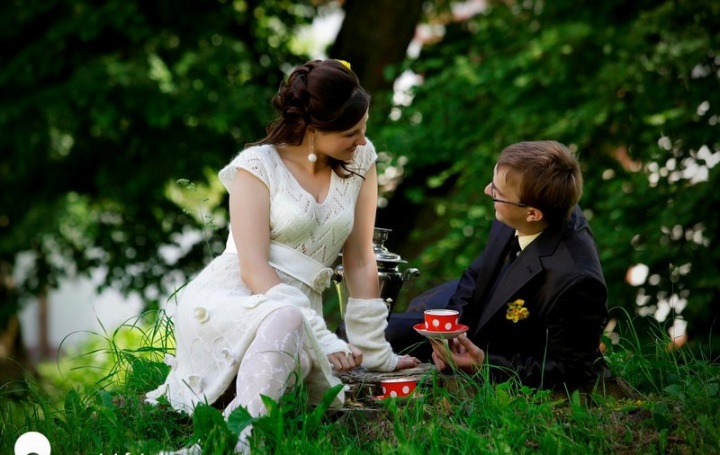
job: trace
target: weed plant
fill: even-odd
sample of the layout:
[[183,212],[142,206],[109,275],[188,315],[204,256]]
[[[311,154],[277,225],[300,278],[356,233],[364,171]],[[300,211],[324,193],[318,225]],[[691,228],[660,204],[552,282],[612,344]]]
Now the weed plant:
[[168,405],[151,406],[144,403],[143,394],[161,384],[169,368],[161,361],[166,352],[172,352],[172,325],[165,316],[145,325],[147,318],[125,325],[108,335],[98,335],[81,355],[64,359],[53,368],[43,367],[39,378],[28,381],[29,396],[21,401],[0,397],[0,454],[12,453],[15,440],[26,431],[39,431],[50,440],[53,454],[155,454],[162,450],[175,449],[200,441],[205,454],[230,454],[240,431],[249,424],[253,424],[252,454],[463,454],[550,453],[555,454],[720,453],[720,365],[710,357],[689,349],[667,350],[669,340],[658,327],[651,342],[643,341],[628,319],[617,343],[607,345],[606,358],[616,380],[597,385],[593,390],[555,391],[529,389],[513,381],[495,384],[486,381],[486,370],[473,377],[465,375],[449,376],[432,371],[420,382],[418,398],[377,402],[368,399],[339,410],[328,408],[338,389],[329,390],[321,404],[312,407],[302,386],[292,389],[277,403],[267,399],[268,415],[254,419],[241,407],[225,421],[219,408],[200,404],[192,417],[175,412]]

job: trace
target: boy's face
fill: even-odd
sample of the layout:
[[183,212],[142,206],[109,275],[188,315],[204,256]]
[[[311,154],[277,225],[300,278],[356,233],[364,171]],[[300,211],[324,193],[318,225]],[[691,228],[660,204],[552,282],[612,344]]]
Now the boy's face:
[[514,181],[508,181],[506,171],[495,166],[492,181],[486,186],[484,192],[493,199],[496,219],[501,222],[517,230],[522,232],[527,220],[528,207],[520,201],[520,179],[516,178],[512,179]]

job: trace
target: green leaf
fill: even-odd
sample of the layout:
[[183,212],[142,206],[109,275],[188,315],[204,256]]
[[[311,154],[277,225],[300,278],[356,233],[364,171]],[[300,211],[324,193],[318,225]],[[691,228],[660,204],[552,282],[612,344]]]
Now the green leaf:
[[231,412],[231,413],[228,417],[227,423],[228,427],[233,434],[238,435],[247,427],[252,424],[253,420],[254,420],[253,416],[249,413],[245,407],[239,406]]

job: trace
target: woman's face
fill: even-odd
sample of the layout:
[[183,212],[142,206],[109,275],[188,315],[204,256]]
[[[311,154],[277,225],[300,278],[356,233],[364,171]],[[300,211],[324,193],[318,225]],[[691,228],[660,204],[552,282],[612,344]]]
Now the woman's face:
[[314,140],[314,149],[316,154],[323,154],[336,159],[344,161],[349,161],[353,159],[357,147],[367,144],[367,140],[365,136],[366,126],[369,116],[367,112],[359,122],[351,128],[345,131],[337,132],[329,132],[316,130]]

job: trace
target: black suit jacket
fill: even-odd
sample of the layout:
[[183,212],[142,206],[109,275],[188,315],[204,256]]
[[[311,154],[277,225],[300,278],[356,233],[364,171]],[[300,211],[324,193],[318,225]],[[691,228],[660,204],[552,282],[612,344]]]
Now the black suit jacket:
[[[596,246],[589,226],[579,207],[575,207],[570,218],[564,225],[547,229],[521,253],[500,280],[491,295],[494,279],[503,262],[507,246],[514,233],[513,229],[497,221],[491,227],[486,248],[463,274],[447,307],[462,311],[461,322],[470,327],[468,335],[474,343],[484,349],[493,377],[503,379],[514,375],[525,384],[535,387],[558,387],[564,384],[570,386],[587,382],[607,374],[598,348],[607,315],[607,291]],[[509,303],[521,298],[530,314],[524,319],[514,322],[506,317]]]

